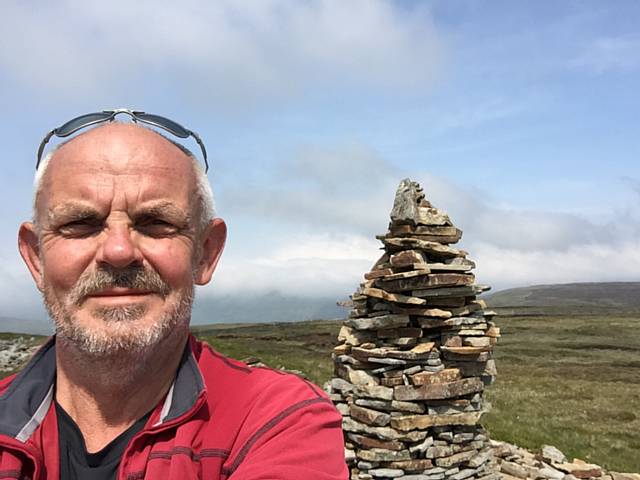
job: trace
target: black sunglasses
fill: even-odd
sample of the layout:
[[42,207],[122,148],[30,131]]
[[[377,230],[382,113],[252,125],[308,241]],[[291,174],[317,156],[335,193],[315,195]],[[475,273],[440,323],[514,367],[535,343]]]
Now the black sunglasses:
[[113,109],[79,116],[50,131],[44,138],[41,143],[38,150],[37,157],[36,170],[38,169],[45,146],[52,136],[62,137],[66,137],[71,135],[83,128],[104,122],[113,121],[118,114],[123,113],[129,115],[133,120],[133,122],[139,122],[151,125],[163,129],[180,138],[187,138],[192,135],[200,147],[203,155],[205,166],[205,173],[209,168],[205,146],[198,134],[165,117],[146,113],[142,111],[134,111],[127,109]]

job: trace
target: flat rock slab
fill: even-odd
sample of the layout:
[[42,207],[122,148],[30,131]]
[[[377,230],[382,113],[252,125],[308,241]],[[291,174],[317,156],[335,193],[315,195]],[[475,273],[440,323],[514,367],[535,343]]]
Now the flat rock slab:
[[[407,307],[403,307],[392,305],[391,308],[394,313],[398,314],[402,314],[411,315],[419,317],[427,317],[432,320],[437,319],[448,319],[453,316],[451,312],[446,310],[435,308],[425,308]],[[423,319],[419,318],[418,320],[420,321]]]
[[406,304],[413,305],[426,305],[427,301],[421,298],[403,295],[395,293],[390,293],[384,290],[376,288],[366,287],[363,288],[361,293],[366,296],[385,300],[389,302]]
[[382,237],[380,239],[386,247],[390,248],[390,250],[399,250],[406,249],[419,250],[433,256],[443,258],[466,257],[467,253],[466,251],[443,245],[439,243],[410,237],[391,237],[393,238]]
[[406,448],[404,443],[396,440],[381,440],[379,439],[357,434],[348,434],[349,440],[359,446],[367,448],[379,448],[389,450],[394,450],[398,451]]
[[343,417],[343,429],[345,432],[358,433],[363,433],[369,436],[373,436],[383,440],[396,440],[401,441],[416,442],[424,440],[427,436],[427,431],[415,431],[401,432],[389,427],[372,427],[357,421],[349,417]]
[[361,459],[373,462],[387,462],[403,460],[410,460],[410,454],[408,450],[394,451],[396,450],[388,450],[376,448],[370,449],[363,449],[356,451],[356,456]]
[[452,398],[482,391],[484,388],[484,383],[478,378],[469,378],[461,380],[447,383],[438,383],[428,384],[418,387],[401,385],[394,388],[394,399],[402,401],[429,400],[438,400]]
[[428,289],[442,287],[471,286],[475,282],[475,278],[472,274],[456,273],[429,273],[429,274],[391,280],[382,279],[377,281],[377,286],[388,292],[394,292],[413,291],[423,289]]
[[449,383],[457,381],[461,379],[461,374],[459,369],[455,368],[449,368],[436,373],[422,371],[410,376],[412,383],[416,386],[429,385],[441,383]]
[[421,472],[433,466],[432,460],[427,459],[410,459],[412,460],[398,461],[390,462],[389,467],[400,469],[406,472]]
[[[382,315],[374,317],[351,319],[347,319],[344,323],[345,326],[350,327],[356,330],[375,330],[400,327],[404,327],[408,325],[410,321],[409,316],[405,314],[392,314],[388,315]],[[365,337],[359,336],[353,338],[354,342]],[[347,338],[346,331],[345,332],[345,339]]]
[[442,351],[460,355],[477,355],[492,350],[491,346],[475,346],[449,347],[444,346],[440,347]]
[[417,296],[424,297],[427,299],[433,298],[464,297],[474,296],[482,292],[477,286],[473,285],[474,286],[443,287],[431,289],[416,290],[412,292]]
[[363,407],[356,405],[351,405],[350,409],[350,413],[351,417],[363,423],[373,426],[379,426],[377,427],[385,426],[389,423],[390,419],[390,415],[387,413],[379,412],[379,411]]
[[581,479],[586,479],[592,477],[598,477],[602,475],[602,469],[599,465],[591,464],[575,459],[573,463],[569,463],[567,462],[559,464],[554,464],[554,467],[575,477]]
[[456,425],[474,425],[478,423],[482,414],[481,412],[471,412],[449,415],[412,415],[392,417],[391,422],[391,427],[400,431],[424,430],[430,427]]
[[444,236],[461,236],[463,231],[453,226],[415,226],[407,224],[398,225],[392,223],[390,226],[390,230],[391,234],[406,235],[416,234],[421,235]]

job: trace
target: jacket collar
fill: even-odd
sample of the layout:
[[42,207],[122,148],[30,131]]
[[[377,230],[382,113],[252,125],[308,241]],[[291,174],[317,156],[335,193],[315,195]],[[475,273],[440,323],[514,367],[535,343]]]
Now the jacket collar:
[[[0,397],[0,433],[11,437],[23,443],[27,441],[42,422],[50,407],[54,397],[56,370],[55,335],[46,344],[41,347],[30,361],[18,374]],[[183,415],[193,408],[198,398],[206,388],[194,354],[195,339],[191,336],[188,341],[181,359],[175,379],[166,396],[158,420],[153,426],[160,425]]]

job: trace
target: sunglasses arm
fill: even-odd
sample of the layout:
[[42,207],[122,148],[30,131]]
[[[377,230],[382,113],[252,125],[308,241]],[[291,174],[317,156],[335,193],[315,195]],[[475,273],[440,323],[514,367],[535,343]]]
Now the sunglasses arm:
[[57,129],[52,129],[54,130],[49,131],[42,141],[39,147],[37,155],[36,171],[37,171],[41,160],[42,154],[46,145],[52,136],[56,133]]
[[189,134],[194,137],[194,138],[200,147],[202,151],[205,165],[205,173],[207,173],[209,168],[206,149],[203,142],[197,133],[194,132],[189,130]]

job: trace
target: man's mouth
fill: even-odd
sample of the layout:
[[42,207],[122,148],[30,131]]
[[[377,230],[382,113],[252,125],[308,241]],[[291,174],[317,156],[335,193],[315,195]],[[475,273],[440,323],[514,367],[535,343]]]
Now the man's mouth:
[[133,289],[129,288],[119,287],[114,287],[89,294],[88,297],[106,297],[129,296],[139,296],[148,295],[154,293],[150,290]]

